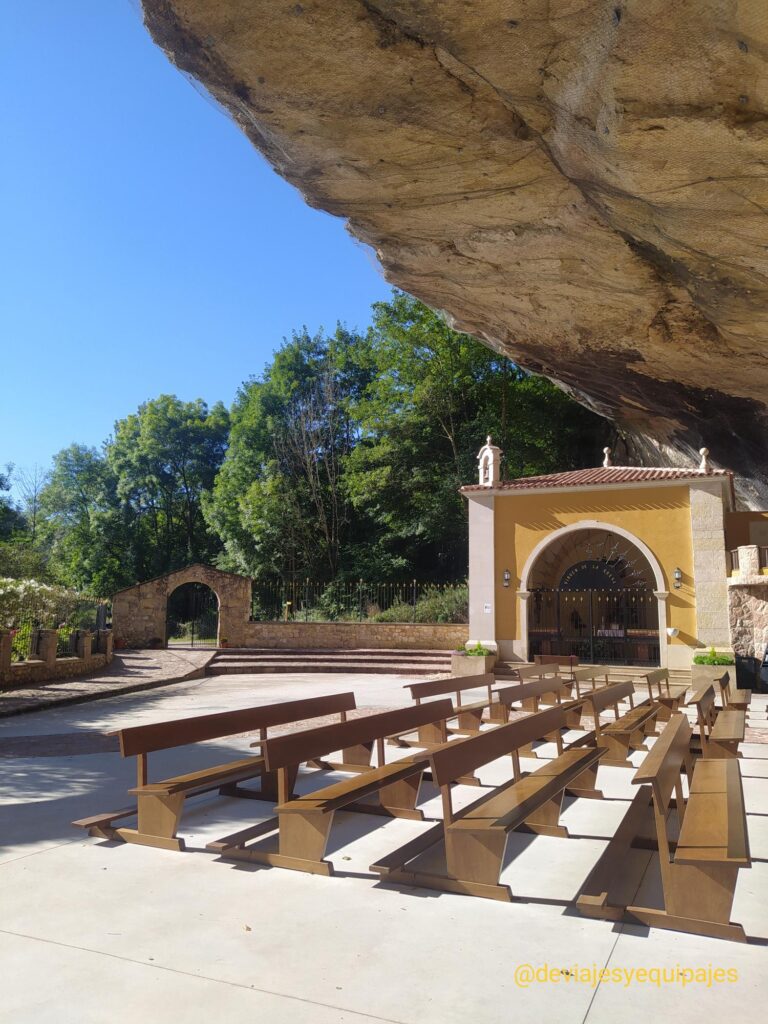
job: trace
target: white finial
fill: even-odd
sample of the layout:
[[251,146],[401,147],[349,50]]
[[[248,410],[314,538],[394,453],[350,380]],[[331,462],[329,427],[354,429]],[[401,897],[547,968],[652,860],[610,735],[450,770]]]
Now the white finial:
[[479,484],[483,486],[493,486],[500,481],[500,460],[502,452],[498,447],[493,445],[491,436],[488,434],[485,445],[480,451],[477,457],[479,462],[478,473]]
[[610,447],[605,446],[603,450],[604,456],[603,467],[609,467],[612,465],[611,458],[611,451]]
[[709,453],[709,449],[705,447],[702,447],[699,452],[701,456],[701,461],[699,467],[699,472],[709,472],[711,469],[708,459]]

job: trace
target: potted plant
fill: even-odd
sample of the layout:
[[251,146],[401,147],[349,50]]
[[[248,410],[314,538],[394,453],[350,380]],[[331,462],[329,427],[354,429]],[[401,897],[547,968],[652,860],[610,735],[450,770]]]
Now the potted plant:
[[229,643],[228,638],[226,637],[222,637],[219,642],[219,647],[222,648],[227,648]]
[[481,675],[492,671],[497,659],[497,654],[478,642],[473,645],[467,647],[452,654],[451,663],[452,676]]
[[[735,659],[732,653],[725,651],[717,651],[712,645],[707,652],[698,653],[694,655],[692,669],[692,683],[694,687],[702,684],[706,684],[720,678],[728,670],[727,666],[735,666]],[[732,681],[735,686],[735,676]]]

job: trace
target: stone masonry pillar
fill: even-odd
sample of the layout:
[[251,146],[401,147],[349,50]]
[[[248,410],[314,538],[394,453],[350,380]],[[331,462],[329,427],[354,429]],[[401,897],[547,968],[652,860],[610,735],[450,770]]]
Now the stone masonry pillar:
[[10,680],[11,668],[12,642],[12,635],[10,630],[4,629],[0,631],[0,681],[6,681]]
[[114,640],[112,630],[98,630],[99,644],[99,652],[105,654],[107,663],[111,662],[113,655],[113,644]]
[[698,642],[703,646],[730,649],[730,638],[724,531],[724,511],[720,481],[702,480],[690,488],[693,559],[693,584],[695,592]]
[[77,643],[77,657],[83,659],[87,659],[91,657],[92,649],[92,642],[93,638],[90,631],[84,630],[86,631],[79,631]]
[[51,668],[55,667],[58,635],[57,629],[41,629],[39,632],[38,658]]

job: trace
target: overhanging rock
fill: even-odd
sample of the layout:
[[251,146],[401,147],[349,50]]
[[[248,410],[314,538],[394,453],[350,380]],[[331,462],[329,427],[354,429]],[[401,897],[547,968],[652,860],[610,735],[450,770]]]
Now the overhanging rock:
[[351,233],[374,247],[390,281],[449,314],[456,326],[561,384],[582,401],[619,423],[640,461],[690,464],[701,444],[708,444],[715,463],[736,469],[740,496],[756,506],[768,500],[768,461],[765,456],[768,382],[768,234],[766,230],[768,142],[768,24],[762,0],[724,6],[719,0],[674,5],[665,0],[620,0],[587,4],[573,0],[523,0],[469,4],[463,0],[288,2],[262,0],[144,0],[145,24],[172,61],[207,87],[279,173],[299,188],[310,204],[348,219]]

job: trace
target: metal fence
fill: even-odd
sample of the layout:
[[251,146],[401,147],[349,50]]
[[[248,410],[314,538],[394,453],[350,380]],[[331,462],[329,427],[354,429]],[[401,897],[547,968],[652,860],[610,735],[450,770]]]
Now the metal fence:
[[[44,629],[57,629],[57,657],[75,656],[77,652],[78,638],[81,631],[95,632],[106,627],[109,615],[109,607],[107,603],[91,599],[64,596],[60,601],[37,601],[33,598],[15,604],[12,610],[4,612],[2,625],[10,629],[12,634],[11,657],[13,662],[21,662],[37,657],[39,653],[40,631]],[[94,635],[93,650],[98,648],[98,638]]]
[[253,581],[251,619],[257,621],[305,621],[309,622],[358,621],[442,623],[463,623],[468,621],[468,590],[466,581],[438,582],[422,582],[415,580],[392,582],[374,582],[348,579],[325,582],[310,579],[298,580],[273,579]]

